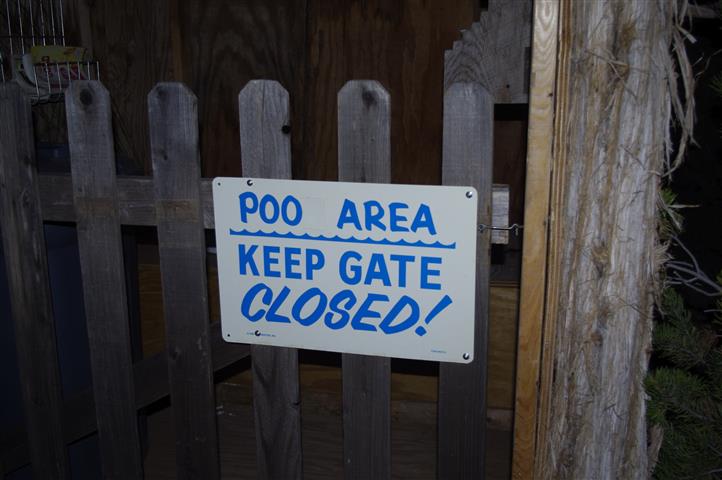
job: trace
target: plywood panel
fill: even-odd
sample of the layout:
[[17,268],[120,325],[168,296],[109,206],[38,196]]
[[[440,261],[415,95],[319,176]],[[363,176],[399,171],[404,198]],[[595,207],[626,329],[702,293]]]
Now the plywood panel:
[[333,180],[337,179],[336,162],[336,93],[349,79],[374,79],[379,81],[391,95],[393,105],[391,122],[392,148],[392,183],[440,184],[441,136],[444,50],[449,48],[460,32],[478,18],[478,3],[466,0],[409,0],[386,2],[381,0],[336,2],[308,0],[308,67],[304,93],[304,142],[306,148],[302,156],[295,155],[294,177],[318,180]]
[[[100,61],[101,79],[111,94],[116,147],[119,151],[118,162],[143,169],[150,174],[148,124],[146,96],[156,82],[172,79],[168,15],[168,1],[129,0],[122,2],[71,2],[75,7],[69,13],[68,35],[79,40],[88,40],[87,25],[89,21],[93,57]],[[79,34],[76,29],[80,30],[84,35]],[[130,160],[124,161],[126,155]]]
[[[203,174],[207,177],[220,175],[237,176],[241,174],[238,113],[236,103],[237,94],[250,79],[278,80],[290,93],[293,124],[300,123],[298,103],[302,97],[299,87],[303,78],[306,10],[306,0],[283,0],[270,2],[265,0],[221,1],[190,0],[178,3],[178,16],[183,65],[182,78],[198,96]],[[294,130],[292,135],[295,146],[300,146],[302,132]]]

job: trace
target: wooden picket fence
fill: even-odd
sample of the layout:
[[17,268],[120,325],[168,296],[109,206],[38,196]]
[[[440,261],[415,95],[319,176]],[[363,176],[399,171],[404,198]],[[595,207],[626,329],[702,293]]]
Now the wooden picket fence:
[[[0,215],[24,399],[25,429],[1,456],[4,472],[30,462],[36,478],[69,478],[68,444],[97,430],[104,478],[143,478],[143,470],[136,411],[169,394],[173,407],[176,441],[177,477],[211,479],[220,477],[213,372],[251,354],[258,476],[267,479],[301,479],[303,471],[298,355],[295,349],[224,343],[218,324],[209,324],[204,229],[213,229],[210,179],[200,178],[197,99],[182,83],[159,83],[148,96],[153,177],[116,177],[109,93],[98,81],[76,81],[65,95],[72,175],[37,175],[30,105],[13,84],[0,85]],[[488,230],[478,236],[475,350],[472,364],[440,364],[439,373],[438,430],[438,477],[443,479],[484,478],[486,403],[486,364],[490,235]],[[343,354],[342,358],[343,400],[343,463],[347,479],[387,479],[391,477],[390,358]],[[76,222],[92,373],[92,390],[71,398],[62,398],[43,229],[43,221]],[[442,178],[445,185],[471,185],[479,191],[479,223],[491,225],[493,97],[479,84],[456,82],[447,88],[444,98]],[[349,81],[338,94],[339,181],[388,183],[391,179],[390,96],[377,81]],[[131,359],[120,225],[157,226],[166,330],[166,352],[134,363]],[[247,178],[291,178],[288,92],[275,81],[251,81],[239,94],[242,171]]]

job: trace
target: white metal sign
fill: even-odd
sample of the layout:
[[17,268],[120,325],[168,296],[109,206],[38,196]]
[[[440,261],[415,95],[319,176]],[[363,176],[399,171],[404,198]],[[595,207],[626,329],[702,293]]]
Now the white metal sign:
[[466,363],[473,361],[477,193],[472,187],[423,186],[231,178],[216,178],[213,182],[213,193],[223,336],[226,341],[416,359]]

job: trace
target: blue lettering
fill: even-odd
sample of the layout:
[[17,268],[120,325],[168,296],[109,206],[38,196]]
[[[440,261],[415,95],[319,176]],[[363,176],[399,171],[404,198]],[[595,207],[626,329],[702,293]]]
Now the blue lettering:
[[287,287],[285,285],[270,307],[266,316],[266,320],[270,322],[287,323],[291,323],[289,318],[283,315],[277,313],[278,310],[290,293],[290,289]]
[[296,247],[286,247],[284,253],[285,278],[297,279],[301,279],[301,273],[293,271],[293,267],[300,265],[300,260],[292,257],[295,255],[300,256],[301,249]]
[[397,202],[393,202],[389,204],[389,214],[390,230],[394,232],[407,232],[409,231],[408,227],[398,224],[401,222],[407,222],[407,217],[401,215],[396,211],[399,209],[407,209],[408,205],[404,203]]
[[[295,226],[299,224],[301,220],[302,216],[302,208],[300,203],[294,196],[288,195],[290,196],[286,196],[282,202],[281,207],[282,216],[285,223],[291,226]],[[289,204],[293,204],[296,212],[295,216],[292,221],[288,213]]]
[[[314,287],[304,292],[296,301],[292,309],[292,316],[297,322],[304,326],[309,326],[316,322],[320,318],[326,307],[327,299],[326,295],[318,288]],[[318,297],[318,303],[315,308],[308,316],[304,317],[302,315],[302,310],[313,297]]]
[[[371,231],[373,226],[377,226],[380,230],[385,231],[386,229],[385,225],[381,221],[384,215],[384,211],[379,202],[374,200],[364,202],[364,208],[365,226],[366,230]],[[374,208],[375,212],[371,210]]]
[[377,294],[369,293],[367,297],[357,311],[352,320],[351,325],[354,330],[369,331],[377,331],[376,327],[370,324],[364,323],[361,321],[365,319],[381,318],[380,313],[370,309],[374,301],[388,301],[388,296],[381,294]]
[[420,289],[440,290],[441,286],[437,283],[430,283],[429,277],[438,277],[441,270],[428,268],[430,264],[440,265],[442,263],[442,259],[438,257],[421,257],[421,268]]
[[[279,215],[279,206],[277,201],[271,194],[266,194],[261,198],[259,210],[261,219],[266,223],[269,224],[275,223],[278,219]],[[271,213],[269,217],[268,213],[268,208],[269,204],[271,208]]]
[[414,256],[406,255],[401,255],[391,254],[389,260],[398,262],[398,287],[406,287],[407,263],[412,263],[416,260]]
[[354,225],[357,230],[361,230],[361,226],[355,204],[346,198],[343,203],[337,224],[337,228],[342,229],[345,224],[349,223]]
[[[453,303],[452,299],[446,294],[429,313],[424,321],[427,325],[442,311],[448,306]],[[415,333],[419,336],[423,336],[428,332],[424,326],[419,326],[415,329]]]
[[252,304],[257,295],[263,290],[266,290],[263,294],[262,300],[265,305],[269,304],[272,298],[273,294],[272,290],[266,285],[262,283],[258,283],[249,289],[246,293],[241,304],[241,314],[250,321],[255,322],[261,319],[265,314],[265,309],[258,309],[255,313],[251,314],[250,311]]
[[276,255],[280,252],[280,248],[276,246],[267,245],[263,247],[263,258],[264,272],[265,276],[279,278],[281,273],[278,271],[271,270],[271,266],[280,263],[277,257],[272,257],[271,254]]
[[[247,223],[247,214],[257,212],[258,206],[258,200],[254,192],[245,192],[240,195],[239,194],[240,212],[241,223]],[[248,200],[251,200],[249,205]]]
[[[417,302],[409,296],[403,295],[386,316],[379,326],[382,331],[387,334],[394,334],[405,330],[416,324],[419,318],[419,307]],[[395,325],[391,325],[405,307],[409,307],[410,309],[409,315],[406,319]]]
[[239,262],[239,275],[246,275],[247,270],[246,267],[249,267],[254,277],[259,275],[258,269],[255,263],[253,256],[259,245],[253,245],[247,250],[245,244],[238,244]]
[[374,253],[371,256],[366,276],[364,282],[365,285],[370,285],[373,280],[381,280],[384,286],[390,286],[391,284],[387,267],[382,254]]
[[306,279],[313,280],[313,274],[314,270],[320,270],[325,264],[325,258],[323,254],[320,250],[314,249],[307,249],[306,254]]
[[[339,292],[331,298],[329,305],[331,312],[327,312],[324,318],[324,322],[327,327],[333,330],[337,330],[343,328],[348,324],[350,317],[349,310],[355,305],[357,300],[354,294],[351,290],[346,289]],[[334,321],[333,318],[335,313],[339,315],[338,320]],[[341,309],[341,304],[345,302],[345,309]]]
[[412,222],[411,229],[412,232],[415,232],[422,228],[426,228],[431,235],[436,235],[436,230],[433,221],[430,209],[427,204],[421,204]]
[[352,251],[347,251],[342,254],[339,263],[339,272],[341,280],[348,285],[357,285],[361,280],[361,266],[355,265],[347,266],[349,259],[353,259],[359,261],[363,258],[358,252]]

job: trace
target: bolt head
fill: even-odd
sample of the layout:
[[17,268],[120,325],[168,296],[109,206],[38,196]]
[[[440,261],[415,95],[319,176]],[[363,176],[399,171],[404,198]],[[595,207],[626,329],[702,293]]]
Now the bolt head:
[[463,357],[464,360],[468,360],[470,358],[470,354],[468,353],[463,353],[462,357]]
[[248,179],[247,181],[247,185],[250,186],[254,185],[253,184],[253,180],[252,179]]
[[467,191],[466,193],[466,197],[468,198],[472,198],[473,196],[473,192],[471,191]]

